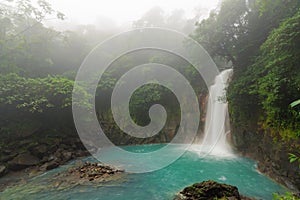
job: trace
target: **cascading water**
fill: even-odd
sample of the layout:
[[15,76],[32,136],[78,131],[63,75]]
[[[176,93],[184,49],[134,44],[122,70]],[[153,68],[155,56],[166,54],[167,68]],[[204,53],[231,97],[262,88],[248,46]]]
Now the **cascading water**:
[[209,89],[209,96],[207,108],[205,126],[204,137],[201,143],[201,148],[200,152],[212,155],[221,156],[225,156],[232,155],[230,146],[228,144],[227,140],[227,136],[230,131],[228,116],[228,107],[225,96],[226,94],[226,88],[228,84],[230,77],[232,73],[232,69],[228,69],[221,72],[215,79],[215,83]]

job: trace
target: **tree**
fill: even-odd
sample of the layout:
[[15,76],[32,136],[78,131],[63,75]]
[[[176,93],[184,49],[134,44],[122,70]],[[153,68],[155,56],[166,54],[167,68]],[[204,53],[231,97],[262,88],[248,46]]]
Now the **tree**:
[[247,22],[245,17],[248,11],[248,8],[245,0],[225,0],[222,4],[219,10],[212,11],[208,19],[203,20],[198,24],[196,29],[192,36],[195,39],[209,52],[212,57],[220,56],[232,62],[235,67],[236,63],[236,56],[238,51],[237,47],[239,40],[246,32],[246,28]]
[[[6,0],[1,2],[0,7],[0,22],[1,26],[0,31],[0,47],[1,51],[0,56],[1,62],[0,67],[1,73],[7,73],[14,72],[23,73],[27,70],[23,67],[31,67],[35,65],[41,66],[42,65],[51,65],[51,60],[47,56],[47,49],[49,44],[57,34],[57,32],[44,27],[41,22],[46,19],[46,17],[56,14],[57,18],[61,19],[65,18],[63,14],[52,9],[50,4],[43,0],[38,0],[36,6],[29,0],[24,1],[20,0]],[[40,54],[34,57],[33,54]]]
[[152,8],[142,16],[143,17],[135,22],[134,22],[133,26],[138,28],[143,27],[161,27],[165,26],[165,22],[164,11],[159,7],[157,6]]

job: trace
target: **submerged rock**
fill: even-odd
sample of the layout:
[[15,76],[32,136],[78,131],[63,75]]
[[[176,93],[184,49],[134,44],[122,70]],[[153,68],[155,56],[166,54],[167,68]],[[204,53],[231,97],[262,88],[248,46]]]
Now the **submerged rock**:
[[191,186],[184,188],[184,190],[180,192],[174,200],[207,200],[224,199],[237,200],[241,200],[241,197],[238,191],[237,187],[225,184],[218,183],[214,181],[210,180],[199,183],[194,184]]
[[118,169],[112,166],[101,163],[94,163],[86,162],[84,163],[79,166],[71,168],[63,172],[56,174],[52,179],[52,184],[53,188],[62,189],[71,188],[78,185],[90,185],[99,186],[103,185],[108,182],[115,181],[121,181],[124,176],[125,172],[124,170]]
[[116,168],[112,166],[101,163],[94,163],[86,162],[83,166],[69,169],[68,172],[69,174],[78,178],[85,179],[90,181],[99,180],[104,180],[109,177],[116,174],[122,173],[125,171]]
[[[77,186],[86,186],[97,187],[118,185],[126,181],[126,175],[125,171],[116,168],[102,163],[88,163],[90,162],[83,163],[80,159],[73,164],[67,165],[61,167],[60,172],[54,173],[46,173],[41,177],[37,179],[31,180],[32,176],[22,173],[22,171],[15,171],[8,174],[7,180],[10,182],[4,181],[0,181],[0,192],[5,191],[9,194],[15,194],[15,191],[22,191],[19,195],[21,200],[22,192],[39,193],[44,193],[55,192],[64,190],[68,190]],[[45,167],[53,168],[53,166],[49,165],[48,166],[46,162]]]

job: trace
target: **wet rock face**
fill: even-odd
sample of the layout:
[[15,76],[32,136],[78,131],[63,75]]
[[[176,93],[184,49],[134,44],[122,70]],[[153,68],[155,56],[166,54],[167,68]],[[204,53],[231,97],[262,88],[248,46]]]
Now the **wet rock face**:
[[23,169],[29,166],[33,166],[39,164],[40,160],[36,157],[29,153],[22,153],[24,154],[20,154],[17,156],[12,160],[8,162],[8,165],[9,169],[14,170],[18,170]]
[[85,150],[79,138],[73,137],[75,138],[65,137],[67,138],[52,137],[38,137],[36,138],[29,138],[21,140],[17,142],[13,141],[7,141],[4,146],[0,150],[0,166],[5,166],[8,173],[16,171],[35,168],[40,171],[50,170],[64,164],[72,159],[79,157],[91,155]]
[[288,153],[295,153],[293,149],[293,143],[274,142],[274,137],[267,131],[260,128],[255,125],[250,125],[247,130],[244,128],[233,126],[232,134],[233,144],[237,151],[246,156],[258,161],[258,169],[263,173],[267,175],[276,181],[288,187],[291,191],[299,192],[300,188],[300,171],[297,163],[290,163],[288,157]]
[[194,184],[191,186],[184,188],[184,190],[180,192],[176,198],[173,200],[207,200],[224,199],[237,200],[241,200],[237,187],[225,184],[221,184],[214,181],[208,180],[210,181],[206,181],[199,183]]
[[1,165],[0,168],[0,177],[1,177],[6,174],[7,170],[5,166],[3,165]]

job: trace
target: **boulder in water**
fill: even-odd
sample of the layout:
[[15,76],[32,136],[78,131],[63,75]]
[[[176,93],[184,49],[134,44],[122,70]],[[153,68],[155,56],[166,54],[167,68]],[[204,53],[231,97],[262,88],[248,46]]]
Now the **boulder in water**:
[[191,186],[184,188],[184,190],[180,192],[174,200],[207,200],[224,199],[237,200],[241,200],[241,197],[238,191],[237,187],[225,184],[218,183],[214,181],[210,180],[199,183],[194,184]]
[[93,163],[87,162],[85,163],[80,163],[80,165],[69,169],[53,176],[51,179],[50,185],[57,189],[66,189],[74,187],[78,185],[92,185],[96,187],[104,185],[109,182],[112,183],[112,181],[124,181],[122,179],[125,175],[125,171],[103,163]]
[[86,162],[85,164],[77,168],[73,168],[68,170],[69,174],[74,176],[78,178],[85,179],[91,181],[96,180],[98,179],[102,181],[111,176],[117,174],[125,172],[123,171],[125,170],[118,169],[112,166],[101,163],[94,163]]

